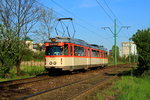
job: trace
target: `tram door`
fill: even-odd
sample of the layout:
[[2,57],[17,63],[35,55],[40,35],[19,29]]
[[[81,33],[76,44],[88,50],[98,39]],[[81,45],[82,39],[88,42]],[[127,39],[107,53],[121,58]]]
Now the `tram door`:
[[90,49],[87,49],[87,68],[91,66],[91,56]]
[[[70,46],[70,56],[74,56],[74,50],[73,46]],[[74,57],[70,57],[71,61],[71,66],[74,66]]]

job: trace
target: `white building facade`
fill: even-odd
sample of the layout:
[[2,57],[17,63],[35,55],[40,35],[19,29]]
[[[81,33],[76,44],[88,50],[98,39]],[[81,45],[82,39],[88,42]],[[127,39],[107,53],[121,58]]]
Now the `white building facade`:
[[134,43],[135,42],[122,42],[122,56],[125,56],[126,57],[130,55],[128,54],[133,55],[137,55],[137,51],[136,46]]

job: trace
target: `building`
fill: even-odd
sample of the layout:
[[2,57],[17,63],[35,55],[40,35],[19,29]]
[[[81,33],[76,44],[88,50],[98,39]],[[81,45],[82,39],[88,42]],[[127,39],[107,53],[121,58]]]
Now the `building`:
[[34,49],[33,48],[33,40],[32,40],[28,37],[27,37],[23,40],[25,40],[25,42],[30,50]]
[[126,57],[130,55],[128,54],[135,55],[137,54],[136,44],[135,46],[134,42],[122,42],[122,56],[125,56]]
[[33,39],[32,41],[29,37],[27,37],[24,39],[26,43],[27,44],[29,49],[35,52],[38,51],[43,51],[44,49],[44,44],[42,43],[33,43]]
[[32,45],[34,46],[33,47],[32,51],[43,51],[44,49],[44,44],[42,43],[36,43]]

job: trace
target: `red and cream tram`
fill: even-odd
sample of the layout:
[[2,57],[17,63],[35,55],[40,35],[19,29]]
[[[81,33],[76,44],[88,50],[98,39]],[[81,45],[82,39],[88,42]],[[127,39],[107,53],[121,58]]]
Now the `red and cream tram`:
[[72,71],[80,69],[87,69],[93,67],[102,66],[102,67],[107,65],[108,63],[107,53],[105,49],[102,47],[97,45],[93,45],[89,44],[82,40],[78,39],[67,38],[61,37],[55,37],[57,38],[52,38],[47,42],[45,42],[45,69],[49,71],[55,69],[59,69],[63,71]]

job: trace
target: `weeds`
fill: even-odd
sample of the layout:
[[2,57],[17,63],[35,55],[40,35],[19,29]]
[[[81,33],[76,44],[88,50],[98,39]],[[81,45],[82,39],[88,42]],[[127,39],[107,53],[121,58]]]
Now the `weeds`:
[[121,79],[122,80],[117,81],[111,89],[104,90],[101,94],[102,95],[98,95],[97,93],[97,96],[98,100],[104,100],[104,97],[111,96],[112,96],[120,100],[149,100],[150,96],[150,76],[146,75],[148,76],[140,77],[123,76]]
[[98,99],[99,100],[104,100],[104,98],[101,94],[100,96],[100,93],[97,93],[96,95]]
[[20,69],[22,69],[22,73],[26,74],[31,76],[34,75],[42,74],[44,71],[44,67],[38,66],[25,66]]
[[[122,77],[122,79],[116,83],[116,87],[115,85],[114,89],[119,91],[122,93],[117,97],[121,100],[149,100],[150,96],[149,93],[150,95],[150,89],[149,91],[150,87],[150,80],[148,78],[144,78],[128,77]],[[147,77],[149,77],[148,75]]]
[[7,78],[0,78],[0,81],[3,81],[12,80],[26,78],[33,77],[37,75],[41,74],[45,71],[44,68],[45,67],[39,66],[21,66],[21,75],[19,76],[17,76],[16,72],[17,74],[15,67],[10,70],[9,77]]

